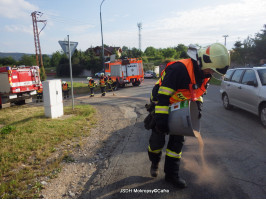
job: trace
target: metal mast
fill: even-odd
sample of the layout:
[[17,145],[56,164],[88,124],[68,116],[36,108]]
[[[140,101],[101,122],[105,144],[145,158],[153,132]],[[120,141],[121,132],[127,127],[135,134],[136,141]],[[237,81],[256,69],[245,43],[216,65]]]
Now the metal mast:
[[141,35],[142,23],[138,23],[137,25],[139,30],[139,49],[141,52]]
[[[46,26],[47,20],[38,20],[37,18],[42,16],[43,13],[36,11],[31,13],[33,23],[33,27],[34,41],[35,45],[36,61],[37,65],[41,67],[42,68],[44,67],[43,64],[41,49],[40,43],[39,36],[40,33],[44,28]],[[38,27],[37,23],[40,22],[44,23],[44,26],[39,33],[38,31]],[[40,59],[40,63],[39,61]]]
[[225,37],[225,41],[224,45],[226,46],[226,38],[230,36],[227,35],[223,35],[224,39]]

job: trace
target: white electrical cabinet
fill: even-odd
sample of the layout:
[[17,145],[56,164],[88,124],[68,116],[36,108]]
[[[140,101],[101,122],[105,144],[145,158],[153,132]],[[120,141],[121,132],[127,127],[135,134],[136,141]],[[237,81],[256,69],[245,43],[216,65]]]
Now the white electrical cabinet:
[[52,80],[44,81],[43,84],[43,96],[45,112],[45,116],[51,118],[56,118],[60,117],[64,115],[63,108],[62,89],[61,80],[59,79],[55,79],[57,80]]

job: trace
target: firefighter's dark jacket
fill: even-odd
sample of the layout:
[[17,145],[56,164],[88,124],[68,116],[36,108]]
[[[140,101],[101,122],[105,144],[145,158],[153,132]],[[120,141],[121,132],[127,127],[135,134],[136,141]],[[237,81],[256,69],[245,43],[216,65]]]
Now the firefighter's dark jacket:
[[[162,82],[161,86],[159,86],[159,84],[155,85],[155,86],[152,91],[152,95],[151,100],[156,103],[156,106],[169,106],[169,100],[171,96],[158,93],[160,87],[162,87],[166,87],[176,91],[179,89],[189,89],[190,79],[188,72],[185,65],[180,62],[176,62],[171,65],[168,66],[165,71],[165,75],[162,81]],[[192,60],[193,64],[194,71],[196,83],[199,87],[201,86],[205,77],[203,72],[199,67],[196,61]],[[161,117],[165,116],[167,114],[157,113],[156,112],[156,116]]]

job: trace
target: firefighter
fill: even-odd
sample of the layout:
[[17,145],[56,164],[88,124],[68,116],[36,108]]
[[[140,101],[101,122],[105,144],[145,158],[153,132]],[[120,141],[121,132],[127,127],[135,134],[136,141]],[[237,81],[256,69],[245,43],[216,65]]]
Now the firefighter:
[[43,102],[43,89],[44,88],[40,87],[39,88],[37,91],[37,98],[36,103],[40,102],[38,101]]
[[[168,124],[168,119],[169,105],[178,102],[189,99],[197,102],[199,110],[201,112],[202,100],[202,96],[207,88],[207,84],[213,73],[216,72],[221,75],[225,74],[229,66],[230,60],[228,52],[224,45],[217,43],[215,43],[205,48],[197,49],[195,45],[190,45],[188,51],[190,58],[168,63],[160,78],[157,82],[152,91],[151,100],[153,107],[150,111],[155,113],[153,119],[154,123],[146,122],[145,127],[151,123],[152,127],[149,127],[152,131],[149,141],[148,151],[148,155],[151,162],[150,173],[152,177],[157,177],[159,172],[158,168],[162,153],[162,150],[165,144],[165,134],[169,133]],[[172,184],[176,187],[183,188],[187,186],[186,182],[179,175],[179,168],[184,140],[184,136],[174,135],[170,135],[166,151],[164,167],[165,177],[165,181]],[[199,113],[199,118],[202,116]]]
[[109,76],[111,75],[108,75],[107,84],[108,88],[108,92],[114,91],[113,90],[113,83],[114,83],[111,77]]
[[105,76],[104,77],[104,73],[101,73],[101,75],[99,83],[101,90],[102,95],[100,96],[105,96],[106,92],[105,89],[106,91],[106,84],[107,80]]
[[63,81],[62,83],[62,87],[63,95],[64,99],[69,98],[69,88],[67,83],[65,82],[67,81]]
[[88,86],[90,89],[91,94],[90,97],[94,97],[94,89],[97,85],[93,78],[91,77],[87,77],[87,79],[89,82]]

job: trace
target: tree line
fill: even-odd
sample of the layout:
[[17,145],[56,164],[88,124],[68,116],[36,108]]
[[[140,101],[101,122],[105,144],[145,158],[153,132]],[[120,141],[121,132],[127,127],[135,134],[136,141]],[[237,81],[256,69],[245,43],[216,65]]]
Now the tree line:
[[[183,44],[177,44],[179,45],[167,48],[155,48],[151,46],[146,48],[144,52],[134,47],[130,48],[125,46],[122,47],[122,54],[120,58],[137,58],[142,57],[144,65],[144,70],[149,70],[154,69],[154,66],[163,65],[171,61],[186,58],[188,58],[187,53],[187,47]],[[259,65],[262,59],[266,59],[266,23],[263,28],[260,32],[256,33],[254,38],[249,36],[243,41],[236,41],[233,48],[230,53],[231,55],[231,63],[236,66]],[[74,76],[81,74],[84,69],[90,70],[94,73],[100,71],[102,68],[102,64],[103,62],[101,56],[96,56],[94,52],[92,47],[84,51],[76,49],[72,57],[73,73]],[[47,69],[52,67],[56,69],[57,76],[69,76],[69,61],[67,57],[63,51],[57,51],[51,55],[43,55],[43,60],[44,68]],[[36,65],[36,60],[35,55],[23,55],[19,61],[17,61],[11,57],[0,58],[0,66],[26,65],[27,66]],[[117,54],[115,58],[119,58]]]
[[236,41],[234,45],[234,47],[231,51],[231,65],[238,66],[259,66],[263,64],[266,64],[266,24],[264,24],[263,28],[260,32],[256,33],[254,37],[249,36],[243,41]]

